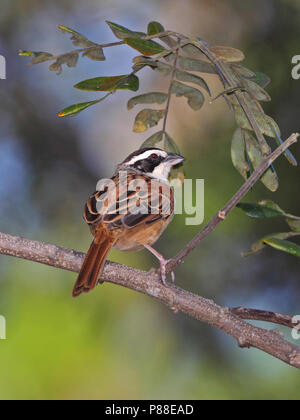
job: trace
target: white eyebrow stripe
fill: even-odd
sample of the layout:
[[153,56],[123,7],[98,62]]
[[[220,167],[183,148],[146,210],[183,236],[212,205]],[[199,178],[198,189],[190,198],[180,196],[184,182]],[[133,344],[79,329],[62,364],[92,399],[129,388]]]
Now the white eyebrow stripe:
[[126,162],[126,165],[132,165],[138,161],[141,160],[146,159],[154,153],[163,157],[166,157],[167,155],[167,153],[163,151],[153,149],[155,150],[149,150],[140,155],[138,155],[132,158],[130,161]]

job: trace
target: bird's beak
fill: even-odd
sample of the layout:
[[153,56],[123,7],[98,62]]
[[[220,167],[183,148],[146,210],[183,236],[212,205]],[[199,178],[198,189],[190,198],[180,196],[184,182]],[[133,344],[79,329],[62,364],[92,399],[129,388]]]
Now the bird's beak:
[[173,166],[177,165],[185,161],[185,158],[183,156],[173,153],[169,153],[167,157],[164,160],[164,162],[168,162]]

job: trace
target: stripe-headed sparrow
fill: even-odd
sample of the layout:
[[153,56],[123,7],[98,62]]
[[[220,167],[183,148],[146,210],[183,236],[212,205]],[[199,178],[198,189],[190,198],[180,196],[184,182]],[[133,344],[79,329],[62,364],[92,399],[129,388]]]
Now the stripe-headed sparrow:
[[146,148],[133,152],[118,166],[114,175],[110,180],[104,180],[98,183],[97,190],[89,199],[85,205],[83,217],[90,228],[94,238],[84,261],[73,291],[73,296],[77,297],[82,293],[87,293],[95,288],[104,266],[108,254],[111,248],[126,251],[134,251],[146,248],[158,258],[160,263],[162,282],[166,284],[166,260],[156,251],[152,247],[171,221],[174,214],[174,196],[168,180],[171,168],[183,162],[184,158],[179,155],[156,148]]

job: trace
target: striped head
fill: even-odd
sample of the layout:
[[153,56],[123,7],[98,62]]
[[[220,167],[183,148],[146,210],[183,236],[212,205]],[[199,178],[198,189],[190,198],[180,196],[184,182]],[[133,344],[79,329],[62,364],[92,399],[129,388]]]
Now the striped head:
[[126,170],[130,169],[135,171],[139,173],[142,173],[157,179],[168,180],[171,168],[183,162],[185,158],[177,154],[173,153],[169,153],[165,151],[158,148],[145,148],[136,151],[132,153],[118,166],[118,170]]

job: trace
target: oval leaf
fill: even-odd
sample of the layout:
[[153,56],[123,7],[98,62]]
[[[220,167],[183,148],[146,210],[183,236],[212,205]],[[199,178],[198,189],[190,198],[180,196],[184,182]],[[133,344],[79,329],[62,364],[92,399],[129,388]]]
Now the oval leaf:
[[[244,136],[245,134],[246,149],[250,160],[255,170],[258,167],[262,160],[262,153],[258,145],[256,140],[249,132],[245,131]],[[270,167],[261,178],[261,181],[270,191],[275,192],[279,186],[278,179],[275,173],[274,173]]]
[[250,172],[250,168],[246,158],[245,147],[245,142],[244,135],[242,129],[238,128],[235,132],[232,139],[231,151],[231,155],[232,161],[234,166],[246,181],[248,177],[248,172]]
[[255,72],[254,72],[247,68],[239,64],[238,64],[235,63],[230,65],[231,69],[235,70],[238,74],[244,78],[255,78],[256,76]]
[[153,35],[160,33],[165,32],[165,29],[159,22],[153,21],[149,23],[148,28],[148,35],[152,36]]
[[278,239],[273,237],[269,237],[264,239],[264,243],[270,246],[275,249],[288,253],[294,256],[300,257],[300,246],[292,242],[285,240]]
[[151,56],[162,53],[165,49],[159,44],[151,40],[144,40],[136,38],[126,38],[124,40],[126,44],[143,54],[145,56]]
[[259,252],[266,247],[266,245],[265,241],[269,239],[267,238],[274,238],[280,240],[285,240],[293,236],[293,233],[289,232],[285,233],[278,233],[269,235],[266,237],[261,239],[252,245],[251,250],[251,251],[245,253],[244,251],[241,256],[246,257],[251,256]]
[[163,118],[165,114],[165,110],[164,110],[143,109],[145,110],[140,111],[136,117],[133,130],[136,133],[140,133],[146,131],[147,129],[152,127],[158,124],[159,121]]
[[180,82],[174,81],[172,84],[172,93],[173,93],[178,97],[179,97],[183,96],[187,98],[189,106],[194,110],[200,110],[203,105],[205,101],[205,98],[201,91],[193,87],[188,86]]
[[181,57],[181,55],[178,59],[178,64],[181,69],[188,71],[194,71],[212,74],[217,74],[217,72],[216,68],[212,63],[193,58],[185,57]]
[[165,103],[168,97],[168,95],[164,93],[160,92],[151,92],[134,97],[129,100],[127,106],[128,110],[130,110],[135,106],[139,104],[151,104],[156,103],[161,105],[161,104]]
[[90,91],[109,91],[125,89],[135,91],[137,91],[139,87],[139,79],[134,75],[119,75],[121,76],[102,77],[98,77],[91,79],[86,80],[81,82],[74,86],[76,88],[81,90]]
[[105,98],[100,98],[102,99],[88,102],[86,102],[73,105],[72,105],[66,108],[60,112],[58,113],[58,117],[64,117],[73,116],[79,113],[89,107],[98,103]]
[[112,31],[116,37],[122,40],[123,40],[129,37],[137,37],[139,38],[142,37],[147,35],[145,33],[132,31],[125,27],[109,21],[106,21]]
[[244,60],[245,56],[243,52],[237,49],[229,47],[223,46],[214,46],[209,49],[220,59],[229,62],[239,62]]
[[285,216],[285,214],[283,210],[276,204],[271,201],[263,201],[265,202],[255,203],[240,203],[236,206],[239,208],[243,211],[249,216],[253,218],[269,218],[281,216]]
[[[274,129],[280,134],[280,130],[277,124],[272,118],[268,116],[256,105],[255,101],[250,98],[248,94],[244,94],[246,102],[249,109],[252,113],[262,133],[263,134],[273,138],[277,136],[275,135]],[[229,97],[234,109],[237,125],[241,128],[248,130],[253,131],[253,129],[242,107],[236,102],[236,98],[232,95]]]
[[209,87],[204,79],[201,77],[191,73],[180,71],[176,71],[176,79],[183,82],[192,83],[199,85],[201,87],[206,90],[206,91],[211,97],[211,93]]
[[269,94],[261,87],[256,83],[251,80],[248,80],[244,79],[243,83],[247,89],[256,100],[264,102],[270,102],[271,100],[271,98]]
[[[148,26],[148,35],[155,35],[159,33],[165,32],[165,28],[158,22],[157,22],[153,21],[155,22],[150,22]],[[160,41],[164,42],[169,48],[172,48],[177,45],[177,42],[171,37],[167,35],[160,37]]]

